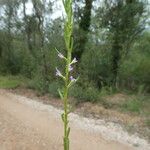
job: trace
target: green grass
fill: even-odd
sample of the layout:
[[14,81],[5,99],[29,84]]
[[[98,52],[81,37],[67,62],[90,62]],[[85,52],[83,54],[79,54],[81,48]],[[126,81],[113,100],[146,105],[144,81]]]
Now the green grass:
[[[84,89],[77,85],[76,85],[71,89],[70,94],[70,96],[75,98],[79,103],[88,101],[93,103],[94,102],[100,102],[105,108],[110,109],[116,109],[122,112],[128,112],[133,113],[140,114],[146,117],[150,115],[150,109],[149,111],[150,105],[150,97],[138,94],[134,95],[136,94],[131,95],[127,94],[128,95],[126,100],[124,102],[120,101],[120,103],[114,104],[116,103],[111,103],[111,101],[108,101],[104,98],[107,97],[109,95],[111,99],[112,90],[108,89],[103,89],[100,91],[99,91],[93,87],[91,87]],[[0,88],[7,89],[14,89],[18,87],[32,88],[39,91],[42,86],[39,79],[34,81],[28,79],[28,80],[21,76],[11,76],[9,75],[5,76],[1,76],[0,74]],[[52,82],[49,86],[48,92],[54,96],[54,97],[58,97],[58,94],[57,89],[60,83],[54,82]]]
[[0,88],[3,89],[1,88],[6,89],[13,89],[18,87],[22,84],[23,80],[22,77],[16,76],[0,76]]
[[135,95],[133,96],[128,99],[121,105],[121,109],[126,112],[131,112],[139,114],[146,116],[149,116],[150,114],[150,109],[149,111],[150,103],[150,98],[149,96],[139,95]]
[[140,111],[142,108],[142,102],[138,101],[140,100],[132,99],[130,99],[122,105],[122,109],[125,111],[127,111],[131,112],[140,113]]

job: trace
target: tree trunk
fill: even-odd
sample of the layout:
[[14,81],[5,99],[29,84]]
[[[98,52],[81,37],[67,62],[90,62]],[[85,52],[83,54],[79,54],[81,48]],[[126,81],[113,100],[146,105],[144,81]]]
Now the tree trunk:
[[85,0],[85,5],[83,14],[81,18],[81,20],[79,26],[79,35],[78,33],[77,37],[78,35],[77,40],[78,45],[75,47],[75,51],[73,52],[73,56],[77,58],[78,60],[79,61],[80,61],[82,54],[85,48],[86,43],[88,38],[87,37],[89,30],[91,22],[91,18],[92,4],[93,0]]
[[122,47],[117,39],[116,39],[113,44],[112,49],[112,77],[111,81],[113,86],[116,87],[117,83],[117,80],[119,68],[119,63],[121,58],[121,54],[120,53],[122,49]]
[[25,37],[23,38],[25,38],[27,42],[28,48],[32,56],[35,57],[35,55],[33,49],[33,45],[31,41],[31,36],[32,32],[30,28],[29,22],[30,22],[29,18],[27,18],[26,9],[26,0],[21,1],[23,2],[23,9],[24,19],[23,17],[25,24],[25,35],[24,33]]
[[35,9],[35,16],[37,17],[38,21],[38,30],[40,37],[40,49],[42,60],[42,74],[45,84],[45,91],[46,91],[48,87],[46,86],[48,86],[47,82],[49,82],[48,66],[47,64],[45,51],[44,48],[44,15],[43,17],[45,10],[45,3],[47,2],[43,1],[43,4],[41,3],[40,5],[42,6],[43,5],[43,8],[41,8],[41,11],[39,8],[35,0],[32,0],[34,9]]

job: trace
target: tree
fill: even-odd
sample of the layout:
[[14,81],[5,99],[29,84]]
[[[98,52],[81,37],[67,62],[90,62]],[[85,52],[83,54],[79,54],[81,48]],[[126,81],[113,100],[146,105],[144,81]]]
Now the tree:
[[33,55],[31,56],[35,58],[36,56],[35,51],[34,53],[34,48],[36,45],[36,38],[37,28],[37,24],[38,24],[36,19],[34,15],[33,14],[31,15],[27,15],[26,12],[26,6],[27,0],[22,0],[23,8],[23,16],[24,14],[23,19],[24,32],[25,34],[24,39],[27,41],[28,49],[30,52],[31,55]]
[[97,12],[97,17],[99,21],[101,27],[105,29],[105,33],[107,33],[107,36],[106,41],[109,41],[111,44],[111,64],[112,77],[111,81],[112,85],[116,86],[118,75],[119,65],[122,58],[128,54],[128,50],[130,50],[130,48],[136,37],[140,35],[140,33],[144,30],[145,26],[145,20],[144,16],[145,10],[145,3],[139,0],[104,0],[102,7],[99,8]]
[[0,3],[1,11],[3,11],[3,13],[1,15],[1,19],[3,26],[1,26],[1,29],[3,29],[3,37],[4,37],[2,42],[3,44],[1,46],[1,57],[3,54],[3,60],[7,69],[8,69],[10,73],[14,73],[16,72],[14,68],[13,70],[15,63],[15,59],[12,58],[14,58],[13,51],[13,47],[14,33],[14,29],[16,25],[17,19],[17,10],[19,6],[20,2],[19,0],[15,0],[11,1],[7,0],[6,1],[2,1],[2,3]]
[[75,46],[75,51],[73,52],[73,56],[77,58],[80,61],[82,54],[84,51],[86,43],[88,39],[88,37],[87,37],[90,27],[91,22],[91,18],[92,6],[93,0],[85,0],[85,5],[82,11],[78,8],[78,17],[80,18],[79,20],[79,24],[78,33],[75,38],[76,40],[75,44],[76,42],[77,44]]

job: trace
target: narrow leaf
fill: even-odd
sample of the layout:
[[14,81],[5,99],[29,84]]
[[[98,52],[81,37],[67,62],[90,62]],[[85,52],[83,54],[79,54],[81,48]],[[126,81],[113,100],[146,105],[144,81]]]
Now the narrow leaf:
[[70,126],[67,131],[67,137],[69,137],[70,131]]
[[63,101],[64,97],[61,91],[59,90],[61,89],[58,89],[58,93],[59,93],[61,99],[62,99]]
[[64,122],[64,114],[65,113],[61,114],[62,121]]

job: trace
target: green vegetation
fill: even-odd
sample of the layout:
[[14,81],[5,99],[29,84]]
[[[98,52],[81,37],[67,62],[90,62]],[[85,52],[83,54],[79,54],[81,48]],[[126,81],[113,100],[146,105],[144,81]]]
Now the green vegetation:
[[[87,101],[94,103],[100,103],[106,108],[114,108],[119,107],[121,111],[147,115],[149,112],[148,105],[149,107],[150,77],[150,36],[149,11],[146,0],[140,1],[142,0],[102,0],[103,5],[93,0],[84,0],[82,1],[74,0],[74,23],[72,37],[74,38],[73,49],[73,57],[77,57],[78,63],[71,73],[74,76],[79,76],[79,79],[76,85],[70,89],[70,96],[75,98],[78,104],[79,103]],[[0,35],[0,88],[14,88],[20,86],[23,81],[26,87],[37,90],[42,94],[50,93],[52,96],[58,97],[57,89],[59,88],[63,91],[63,82],[58,79],[55,75],[56,65],[64,75],[65,66],[65,62],[58,60],[56,48],[66,57],[66,47],[63,35],[64,29],[64,21],[62,17],[53,18],[55,11],[55,4],[53,1],[31,0],[32,9],[30,13],[28,13],[28,0],[15,0],[11,1],[7,0],[1,0],[0,7]],[[117,93],[125,93],[125,95],[129,95],[129,98],[124,102],[118,105],[104,99]],[[143,99],[144,96],[148,98]]]
[[0,88],[9,89],[13,89],[19,87],[23,82],[22,83],[23,80],[18,76],[0,76]]
[[138,101],[140,100],[134,99],[130,99],[126,101],[122,106],[123,111],[127,111],[131,112],[140,113],[140,111],[143,106],[142,107],[142,102]]

